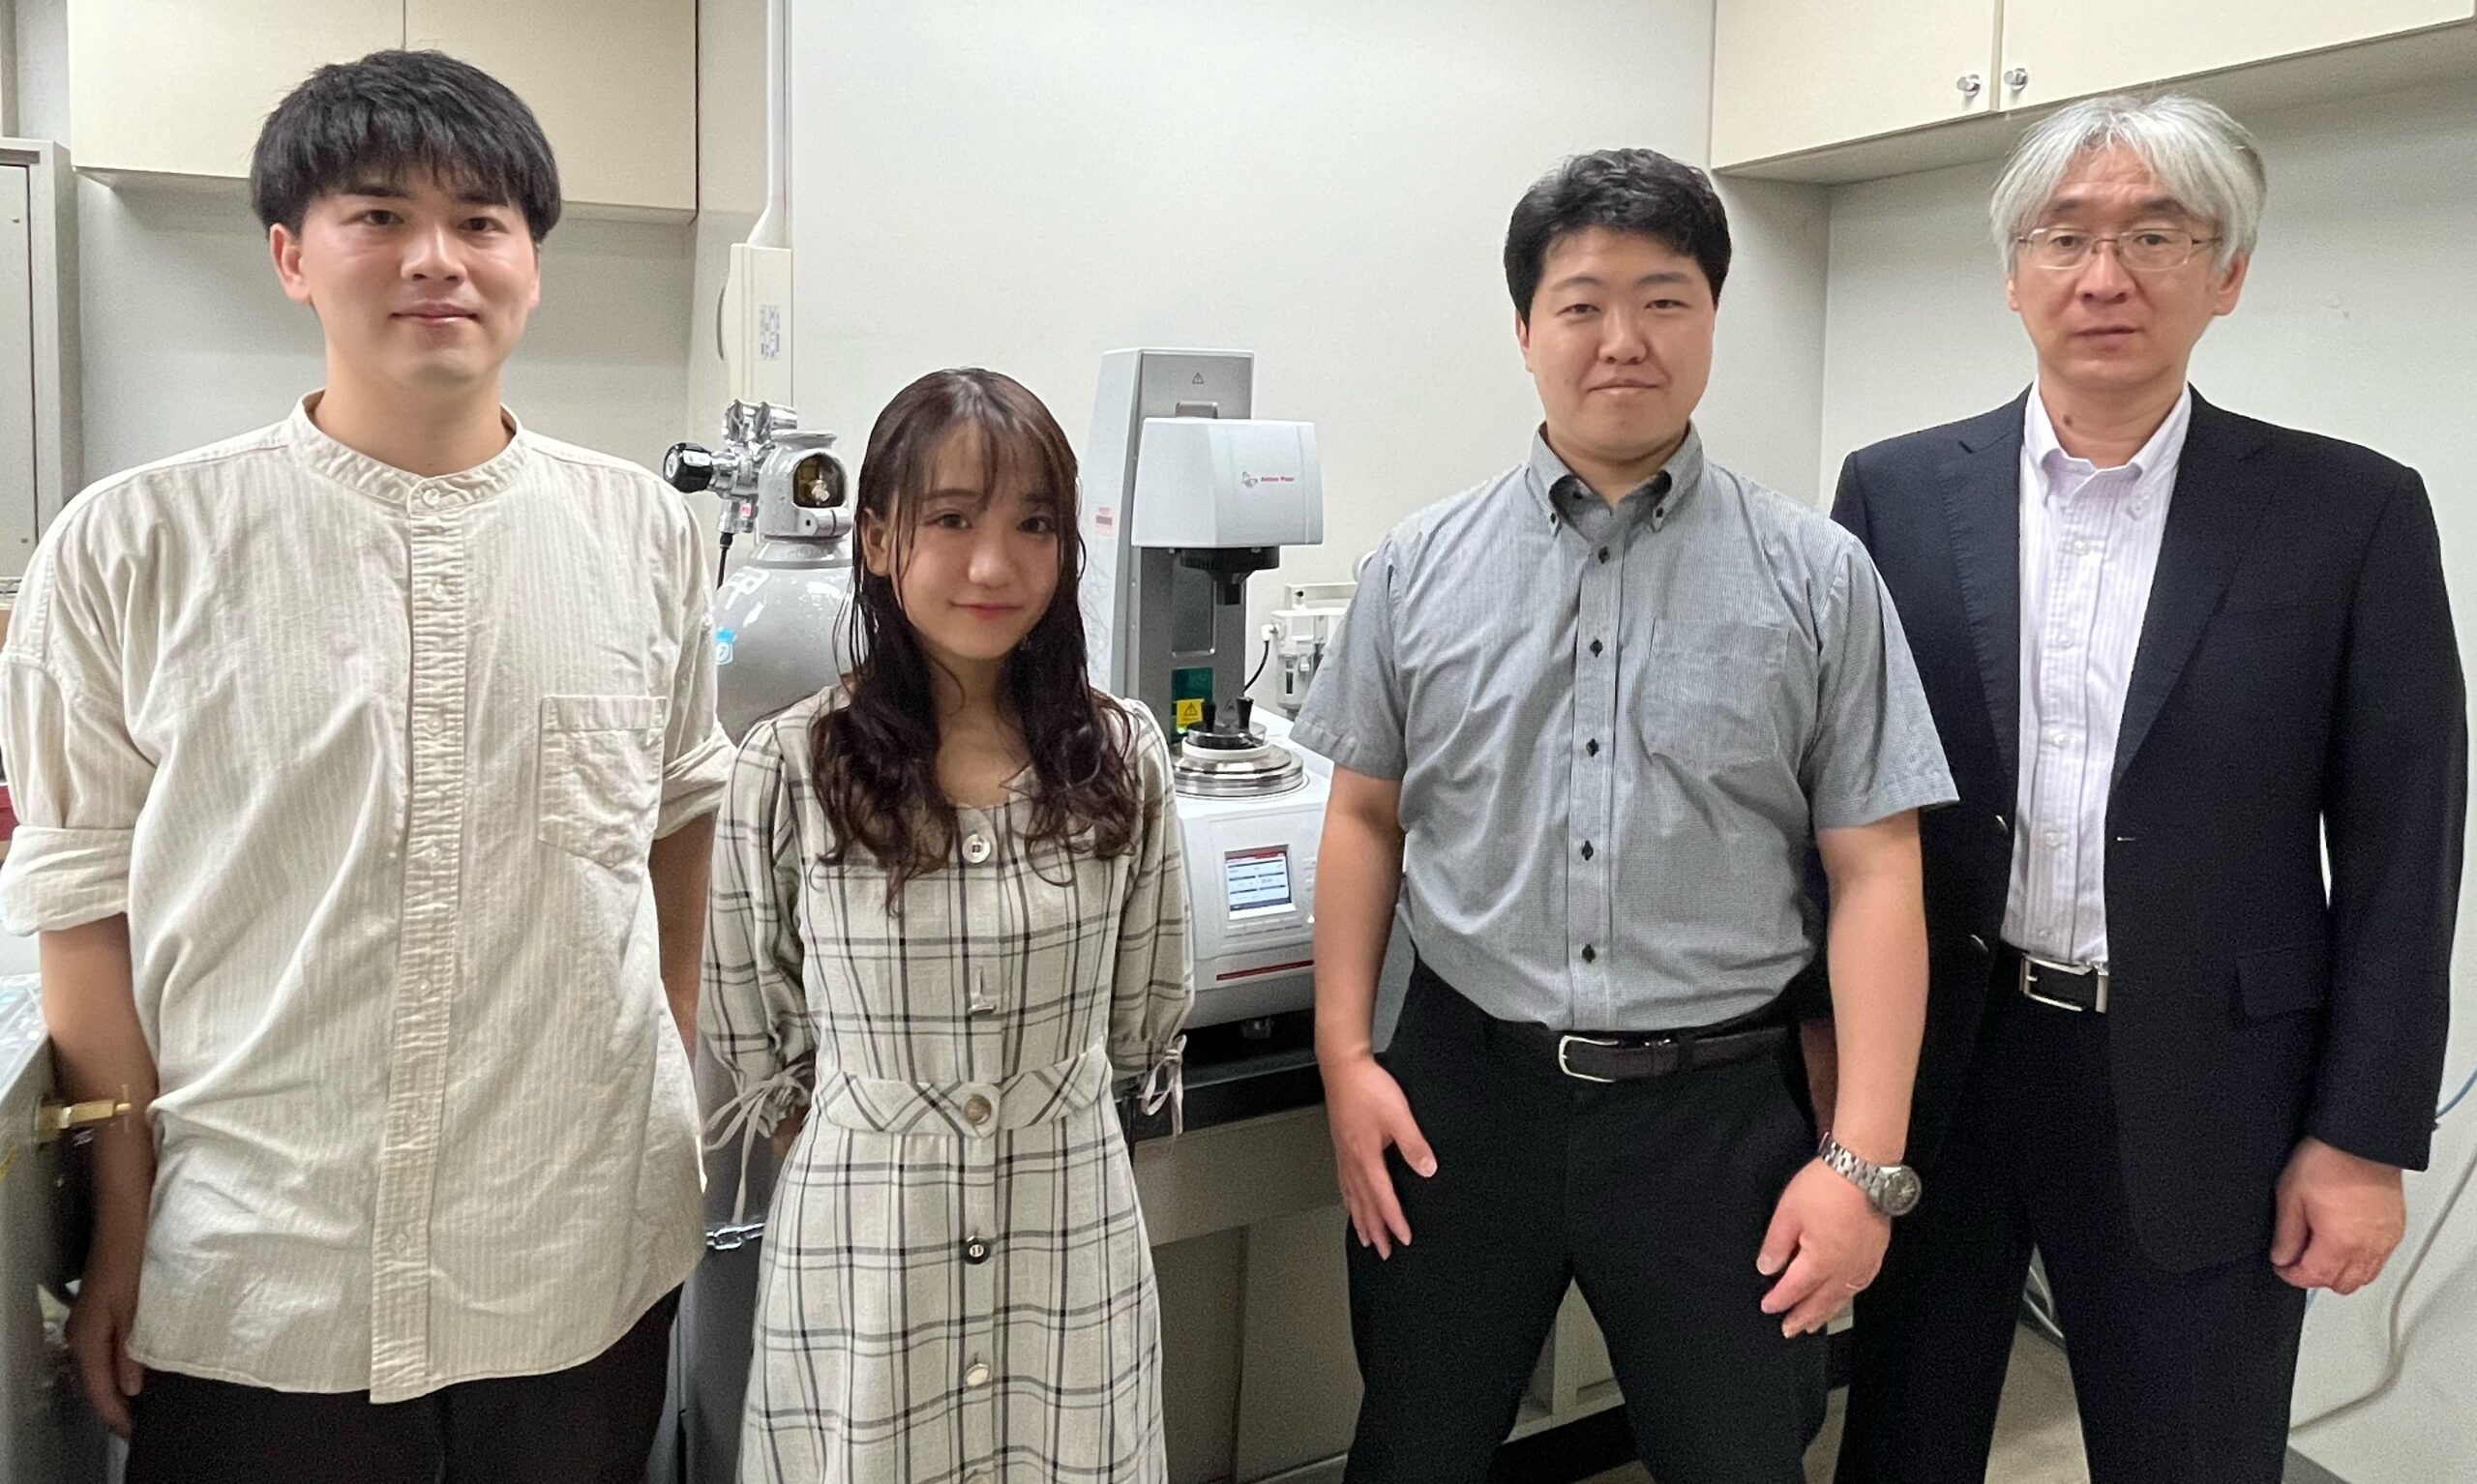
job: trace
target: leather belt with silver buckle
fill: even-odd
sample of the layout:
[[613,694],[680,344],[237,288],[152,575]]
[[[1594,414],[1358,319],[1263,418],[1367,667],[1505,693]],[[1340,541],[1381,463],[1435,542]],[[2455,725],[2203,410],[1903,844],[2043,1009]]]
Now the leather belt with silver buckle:
[[1593,1083],[1613,1083],[1620,1079],[1576,1069],[1570,1058],[1575,1047],[1614,1050],[1626,1048],[1640,1054],[1643,1064],[1642,1076],[1672,1075],[1679,1064],[1679,1043],[1672,1041],[1655,1041],[1631,1045],[1617,1039],[1566,1033],[1559,1036],[1555,1047],[1558,1070],[1567,1077]]
[[2022,995],[2036,1002],[2068,1011],[2104,1014],[2107,1011],[2109,995],[2109,972],[2105,966],[2059,963],[2018,951],[2017,984]]
[[[1580,1081],[1601,1083],[1636,1081],[1729,1065],[1773,1054],[1790,1037],[1789,1027],[1782,1024],[1753,1025],[1734,1030],[1682,1033],[1653,1037],[1619,1037],[1579,1033],[1555,1033],[1555,1061],[1560,1074]],[[1544,1027],[1519,1026],[1518,1039],[1551,1035]]]

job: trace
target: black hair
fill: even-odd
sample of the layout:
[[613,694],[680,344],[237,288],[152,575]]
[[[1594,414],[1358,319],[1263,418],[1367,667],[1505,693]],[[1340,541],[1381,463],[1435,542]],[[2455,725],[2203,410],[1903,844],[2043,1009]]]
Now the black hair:
[[1077,460],[1068,440],[1044,403],[1013,378],[980,368],[935,371],[906,387],[879,416],[856,479],[858,512],[875,525],[892,559],[888,576],[869,571],[862,541],[854,543],[853,668],[847,705],[821,713],[812,727],[815,784],[835,842],[823,859],[838,866],[863,848],[885,869],[889,903],[909,880],[944,866],[958,829],[955,806],[937,782],[940,732],[932,674],[936,662],[924,649],[900,599],[900,574],[942,449],[957,434],[975,435],[982,446],[984,491],[1017,484],[1049,508],[1059,529],[1057,582],[1049,606],[1007,663],[1001,697],[1026,742],[1035,785],[1030,843],[1066,848],[1089,830],[1089,853],[1105,858],[1127,852],[1143,820],[1134,733],[1122,708],[1089,686],[1079,581],[1084,554],[1076,519]]
[[555,160],[533,113],[512,90],[481,70],[436,50],[384,50],[352,62],[322,66],[270,113],[253,151],[251,199],[262,224],[299,231],[309,206],[319,197],[378,180],[395,184],[427,173],[450,190],[521,211],[536,245],[546,238],[561,215],[562,200]]
[[1653,238],[1698,262],[1716,303],[1730,263],[1731,246],[1725,211],[1705,172],[1647,148],[1603,150],[1570,158],[1537,180],[1513,209],[1503,252],[1507,282],[1518,317],[1527,323],[1549,251],[1561,238],[1596,227]]

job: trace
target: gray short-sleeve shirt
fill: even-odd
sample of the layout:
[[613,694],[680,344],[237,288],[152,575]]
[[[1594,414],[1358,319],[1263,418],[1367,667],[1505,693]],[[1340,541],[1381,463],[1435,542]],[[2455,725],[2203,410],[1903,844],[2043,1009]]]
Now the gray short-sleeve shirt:
[[1537,436],[1524,464],[1404,521],[1378,549],[1295,726],[1294,739],[1351,770],[1402,783],[1405,908],[1420,956],[1490,1015],[1568,1029],[1651,1030],[1705,1024],[1761,1007],[1816,955],[1819,931],[1805,906],[1806,864],[1815,830],[1860,825],[1956,797],[1903,633],[1870,560],[1856,540],[1819,513],[1706,460],[1694,431],[1659,474],[1611,509]]

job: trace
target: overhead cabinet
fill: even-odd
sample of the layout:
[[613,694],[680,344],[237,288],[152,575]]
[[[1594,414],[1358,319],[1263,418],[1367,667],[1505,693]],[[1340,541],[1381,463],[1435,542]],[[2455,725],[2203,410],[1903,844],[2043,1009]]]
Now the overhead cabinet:
[[586,214],[677,220],[694,214],[696,198],[696,0],[596,0],[590,8],[550,0],[70,0],[67,9],[72,159],[78,170],[103,176],[215,180],[246,177],[254,141],[272,107],[319,66],[395,47],[437,48],[473,63],[509,84],[534,109],[556,155],[568,201]]
[[1715,19],[1712,156],[1716,167],[1797,178],[1847,180],[2002,153],[2005,118],[2102,93],[2201,78],[2280,102],[2296,103],[2477,71],[2477,0],[1718,0]]

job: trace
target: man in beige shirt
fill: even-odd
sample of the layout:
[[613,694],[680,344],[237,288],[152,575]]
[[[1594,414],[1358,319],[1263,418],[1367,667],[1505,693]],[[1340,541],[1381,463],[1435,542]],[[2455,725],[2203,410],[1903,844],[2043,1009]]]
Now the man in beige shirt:
[[540,294],[539,245],[560,212],[555,163],[529,110],[494,79],[436,53],[389,52],[320,71],[275,110],[256,148],[251,183],[284,289],[324,327],[328,383],[274,427],[118,476],[83,493],[49,529],[29,569],[0,666],[0,731],[22,822],[0,878],[7,926],[41,935],[45,1014],[70,1094],[129,1099],[132,1114],[98,1137],[96,1230],[70,1336],[93,1404],[133,1440],[130,1480],[580,1480],[635,1476],[656,1429],[674,1292],[701,1252],[696,1113],[689,1064],[710,824],[726,773],[698,538],[686,512],[645,470],[525,432],[499,404],[501,370]]

